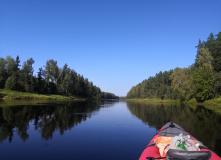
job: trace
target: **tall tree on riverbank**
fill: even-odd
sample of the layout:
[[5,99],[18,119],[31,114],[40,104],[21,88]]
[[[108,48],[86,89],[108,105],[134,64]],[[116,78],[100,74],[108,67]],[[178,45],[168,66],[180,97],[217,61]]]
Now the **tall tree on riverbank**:
[[7,89],[9,89],[16,90],[21,88],[19,83],[19,79],[20,75],[19,76],[20,70],[19,68],[20,64],[19,66],[20,61],[18,55],[16,58],[16,62],[11,56],[7,56],[5,61],[6,63],[6,78],[7,80],[5,82],[5,86],[3,86]]
[[6,80],[7,80],[7,76],[6,65],[6,60],[4,58],[0,58],[0,88],[4,88]]
[[[193,91],[193,85],[192,81],[191,68],[176,68],[173,72],[170,78],[172,82],[171,87],[173,91],[173,93],[176,93],[176,98],[180,99],[181,101],[190,100],[193,96],[194,92]],[[175,99],[175,96],[174,97]]]
[[24,85],[24,90],[27,92],[33,92],[35,87],[35,80],[33,76],[34,68],[33,69],[34,60],[31,58],[29,59],[25,62],[23,63],[20,75],[20,82],[22,85],[23,87]]
[[46,63],[45,69],[43,73],[43,74],[45,78],[46,83],[52,82],[53,83],[57,84],[57,82],[59,75],[59,69],[57,65],[57,61],[55,61],[51,59],[52,60],[48,60]]
[[212,64],[213,58],[208,48],[201,48],[198,53],[197,56],[195,64],[196,64],[196,67],[193,73],[193,84],[195,93],[195,97],[198,102],[202,102],[206,100],[210,99],[214,97],[214,91],[213,87],[214,83],[214,76]]

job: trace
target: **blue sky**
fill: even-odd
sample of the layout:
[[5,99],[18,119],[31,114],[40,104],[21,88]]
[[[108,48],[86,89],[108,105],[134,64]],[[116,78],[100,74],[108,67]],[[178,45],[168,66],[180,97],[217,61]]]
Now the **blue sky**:
[[103,91],[114,93],[119,96],[125,96],[131,88],[151,76],[153,76],[160,71],[166,71],[179,67],[187,67],[195,62],[196,49],[199,39],[206,40],[211,32],[217,35],[221,30],[221,0],[0,0],[0,57],[5,58],[8,54],[15,58],[18,54],[22,63],[32,57],[35,61],[34,68],[36,73],[40,67],[44,66],[47,60],[52,59],[58,61],[58,66],[62,68],[65,63],[72,69],[90,80]]

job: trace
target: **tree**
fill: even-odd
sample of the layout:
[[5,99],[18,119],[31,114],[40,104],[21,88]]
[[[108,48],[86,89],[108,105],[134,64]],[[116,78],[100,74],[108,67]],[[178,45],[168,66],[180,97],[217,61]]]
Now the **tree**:
[[220,94],[221,96],[221,72],[215,72],[214,75],[214,85],[215,95],[217,98]]
[[190,100],[193,96],[193,92],[192,75],[190,73],[190,69],[188,68],[176,68],[173,72],[173,73],[170,77],[170,78],[172,82],[171,87],[175,93],[178,92],[178,97],[181,101]]
[[70,75],[71,73],[71,84],[70,91],[72,95],[77,95],[76,89],[77,87],[76,88],[77,84],[77,80],[78,76],[77,78],[77,72],[76,72],[73,70],[72,69]]
[[35,87],[35,81],[33,76],[34,68],[33,69],[34,60],[31,58],[29,59],[25,62],[23,64],[21,72],[21,82],[23,86],[25,91],[29,92],[33,92]]
[[212,64],[213,58],[208,48],[202,48],[200,49],[199,50],[199,54],[198,52],[195,64],[196,62],[196,67],[193,74],[193,84],[195,93],[195,97],[198,102],[202,102],[206,100],[210,99],[214,97],[214,92],[213,88],[214,80],[214,76]]
[[207,38],[207,42],[210,41],[215,40],[215,38],[213,34],[214,33],[210,33],[209,37]]
[[200,39],[199,38],[199,42],[197,46],[195,47],[199,49],[204,47]]
[[59,76],[59,69],[57,65],[57,61],[55,61],[51,59],[52,60],[48,60],[46,63],[45,70],[44,69],[43,74],[47,83],[51,82],[57,84],[57,83]]
[[217,37],[216,40],[209,41],[207,44],[207,46],[209,49],[214,59],[213,61],[213,65],[214,69],[216,72],[220,72],[221,70],[221,32],[215,36]]
[[77,80],[76,89],[77,95],[84,96],[85,96],[85,86],[83,74],[82,76],[79,74],[78,73]]
[[6,68],[7,76],[10,77],[13,73],[17,71],[17,65],[13,58],[11,56],[7,56],[6,59]]
[[34,70],[33,66],[34,62],[35,61],[31,58],[29,59],[25,62],[23,64],[22,68],[22,72],[26,73],[28,75],[33,75]]
[[20,60],[18,55],[16,58],[15,65],[16,63],[16,70],[19,71],[20,69],[18,68],[22,65],[20,65]]
[[71,94],[71,84],[74,84],[72,83],[71,74],[71,70],[66,63],[63,67],[64,68],[60,71],[60,75],[57,83],[58,92],[62,94],[69,95]]
[[44,93],[45,87],[45,85],[43,77],[43,71],[42,66],[40,69],[39,67],[39,72],[37,72],[37,78],[36,91],[39,93]]
[[43,71],[43,75],[45,79],[46,86],[45,90],[46,88],[47,93],[54,94],[58,92],[58,81],[60,73],[60,71],[57,65],[57,61],[55,61],[51,59],[46,62],[45,70]]
[[5,59],[4,58],[0,58],[0,88],[4,88],[5,83],[7,79],[6,62],[7,63]]
[[20,88],[19,85],[18,81],[19,77],[18,73],[16,72],[12,74],[7,80],[5,84],[5,88],[11,90],[18,90]]
[[[4,60],[4,58],[0,58],[0,88],[4,88],[5,87],[9,89],[10,88],[14,90],[16,90],[18,86],[19,72],[19,65],[20,61],[18,55],[16,58],[16,62],[11,56],[7,56]],[[11,85],[13,86],[10,86]]]
[[217,34],[216,36],[217,38],[214,37],[213,33],[211,33],[207,39],[207,41],[205,43],[205,48],[208,48],[210,52],[214,59],[213,60],[212,64],[214,68],[214,70],[218,72],[221,71],[221,39],[218,37],[221,35]]

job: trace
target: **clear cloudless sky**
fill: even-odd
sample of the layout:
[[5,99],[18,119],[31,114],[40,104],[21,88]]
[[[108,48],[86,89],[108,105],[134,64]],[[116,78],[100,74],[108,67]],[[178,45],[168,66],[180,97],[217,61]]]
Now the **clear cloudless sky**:
[[34,74],[37,74],[39,68],[44,66],[47,60],[52,59],[57,61],[60,68],[66,63],[72,69],[90,80],[103,91],[110,92],[120,96],[126,96],[127,92],[134,86],[151,76],[153,76],[160,71],[166,71],[180,67],[187,67],[195,62],[196,49],[199,39],[206,41],[210,33],[218,34],[221,30],[221,0],[0,0],[0,57],[4,58],[9,55],[15,58],[18,54],[22,63],[31,57],[35,60],[34,69]]

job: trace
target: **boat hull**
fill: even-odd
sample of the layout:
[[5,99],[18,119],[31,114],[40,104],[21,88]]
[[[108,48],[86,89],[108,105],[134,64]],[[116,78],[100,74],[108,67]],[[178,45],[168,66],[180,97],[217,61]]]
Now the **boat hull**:
[[[149,156],[150,157],[149,159],[155,158],[159,158],[166,157],[166,155],[163,151],[163,154],[160,154],[159,148],[156,145],[155,141],[158,139],[162,137],[172,137],[179,136],[180,133],[182,133],[184,137],[185,136],[189,135],[191,140],[195,142],[193,143],[198,143],[200,144],[199,148],[201,152],[208,153],[210,154],[210,158],[207,159],[214,160],[221,160],[221,159],[217,154],[210,150],[200,142],[194,137],[187,132],[181,127],[175,123],[171,122],[169,122],[165,124],[153,138],[149,143],[142,153],[139,159],[140,160],[147,160]],[[193,151],[189,152],[189,151],[185,153],[196,153]],[[189,157],[187,156],[189,155],[185,156],[185,157]],[[185,158],[187,159],[189,158]]]

